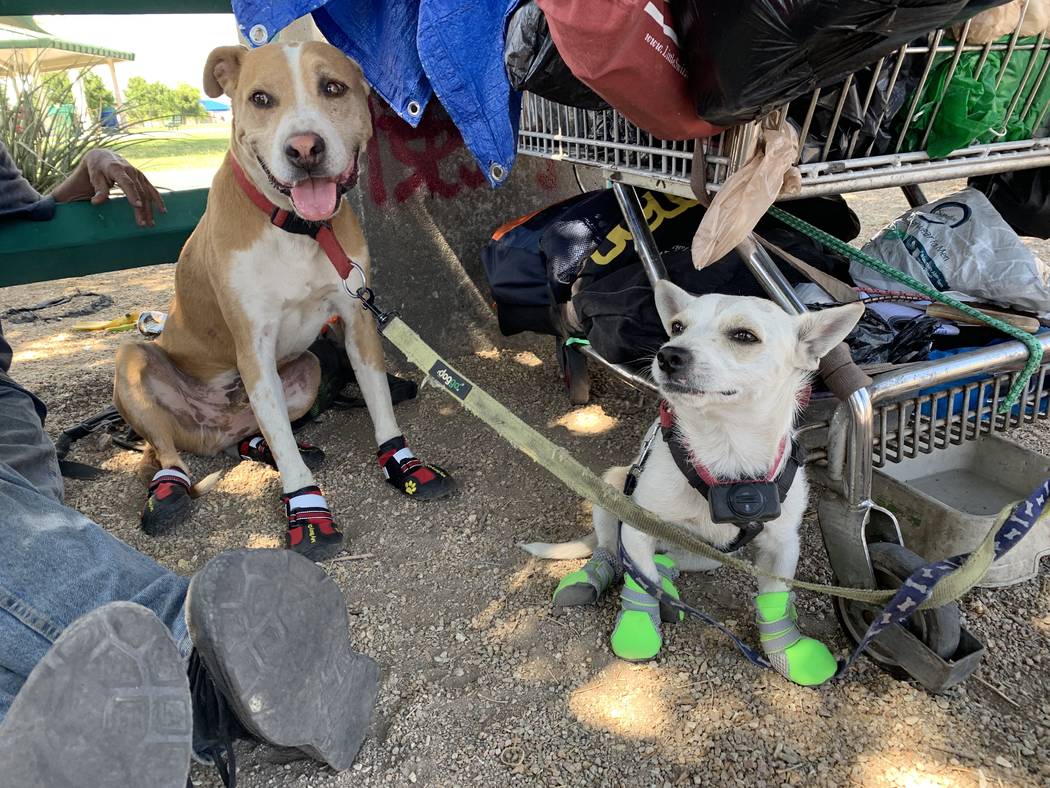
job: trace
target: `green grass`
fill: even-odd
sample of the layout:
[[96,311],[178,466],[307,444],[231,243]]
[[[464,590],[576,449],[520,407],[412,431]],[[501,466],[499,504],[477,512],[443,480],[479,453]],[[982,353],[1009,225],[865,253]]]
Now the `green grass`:
[[144,139],[135,141],[121,150],[121,154],[134,166],[146,172],[174,169],[218,168],[229,145],[229,126],[220,128],[195,128],[170,132],[151,132],[143,134]]

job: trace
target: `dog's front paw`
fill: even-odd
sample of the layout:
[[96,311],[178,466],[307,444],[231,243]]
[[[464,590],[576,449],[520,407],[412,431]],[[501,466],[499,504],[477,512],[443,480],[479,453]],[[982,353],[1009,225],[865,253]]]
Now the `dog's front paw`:
[[816,686],[824,683],[834,676],[838,669],[837,661],[826,646],[821,642],[803,635],[796,625],[797,614],[789,592],[773,592],[757,595],[755,601],[762,646],[774,669],[796,684],[804,686]]
[[630,575],[624,574],[624,587],[621,590],[621,607],[611,639],[610,644],[615,655],[629,661],[644,661],[654,658],[659,652],[662,645],[660,606],[657,600],[646,593]]
[[312,485],[293,492],[283,494],[282,499],[286,507],[287,527],[285,539],[285,547],[299,553],[314,562],[329,560],[341,552],[344,544],[344,537],[335,524],[330,510],[318,486]]

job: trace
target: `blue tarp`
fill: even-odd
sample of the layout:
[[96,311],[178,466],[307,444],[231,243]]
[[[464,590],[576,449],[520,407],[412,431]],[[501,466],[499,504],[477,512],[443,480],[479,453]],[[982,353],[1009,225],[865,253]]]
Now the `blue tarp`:
[[371,86],[407,122],[417,127],[431,97],[436,95],[459,130],[480,168],[494,187],[501,184],[509,174],[515,158],[520,95],[511,89],[503,63],[503,44],[507,18],[519,0],[273,0],[232,0],[240,31],[254,46],[266,43],[293,20],[310,12],[325,37],[360,64]]

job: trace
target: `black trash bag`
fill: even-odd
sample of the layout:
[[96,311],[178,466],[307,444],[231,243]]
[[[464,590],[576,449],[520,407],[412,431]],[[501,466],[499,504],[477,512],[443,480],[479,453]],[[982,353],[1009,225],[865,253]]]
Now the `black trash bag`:
[[504,62],[511,86],[517,90],[530,92],[558,103],[590,110],[609,109],[609,104],[574,76],[558,52],[551,37],[545,15],[534,0],[526,0],[514,12],[508,23],[504,48]]
[[700,118],[717,125],[730,126],[754,120],[795,98],[845,78],[850,73],[871,64],[914,39],[936,29],[955,24],[1007,0],[789,0],[741,2],[737,0],[672,0],[682,54],[689,70],[690,86]]
[[1050,166],[970,178],[968,185],[982,192],[1010,226],[1018,235],[1043,239],[1050,239]]
[[900,364],[926,360],[933,346],[934,335],[941,321],[931,317],[921,316],[906,320],[895,320],[892,325],[873,310],[866,310],[858,324],[845,340],[850,349],[853,360],[858,365],[882,363]]
[[[889,151],[894,141],[891,129],[894,120],[919,82],[919,58],[906,58],[894,81],[895,62],[885,60],[876,77],[874,64],[855,73],[850,83],[827,155],[823,155],[841,97],[845,82],[822,90],[813,114],[799,162],[829,161],[883,154]],[[811,103],[804,97],[790,104],[789,117],[801,131]],[[866,112],[863,107],[870,90],[871,95]]]

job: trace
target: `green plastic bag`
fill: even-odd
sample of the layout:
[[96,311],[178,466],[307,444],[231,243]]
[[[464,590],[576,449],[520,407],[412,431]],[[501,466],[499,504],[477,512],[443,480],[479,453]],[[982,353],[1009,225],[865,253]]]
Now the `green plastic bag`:
[[[1007,52],[991,51],[979,73],[977,69],[982,52],[963,52],[949,85],[945,86],[953,55],[949,52],[938,55],[904,140],[903,151],[921,150],[921,141],[932,119],[932,127],[925,148],[931,158],[939,158],[975,143],[988,143],[1029,139],[1050,101],[1050,74],[1045,78],[1032,98],[1048,53],[1043,49],[1035,53],[1036,61],[1024,83],[1021,95],[1008,119],[1007,112],[1031,62],[1033,51],[1014,49],[998,86],[996,82]],[[1037,38],[1018,38],[1018,45],[1034,44]],[[934,118],[934,112],[943,95],[944,101]],[[1031,101],[1027,113],[1023,111],[1030,97]],[[1010,37],[1004,37],[998,43],[1008,43]]]

